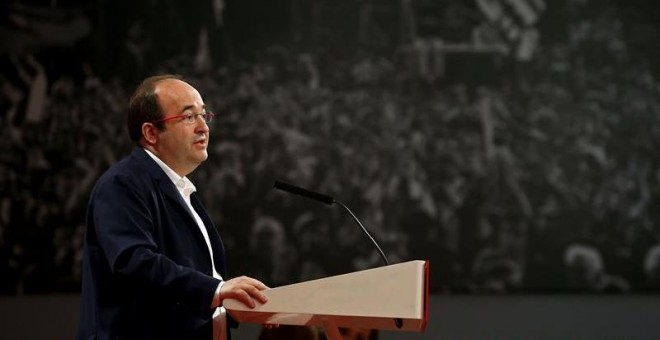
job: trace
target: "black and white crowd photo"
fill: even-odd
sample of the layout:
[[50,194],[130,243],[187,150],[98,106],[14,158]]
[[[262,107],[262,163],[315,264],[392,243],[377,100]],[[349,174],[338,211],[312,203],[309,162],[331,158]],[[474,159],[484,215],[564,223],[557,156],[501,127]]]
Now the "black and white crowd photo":
[[[648,0],[90,0],[5,0],[0,5],[0,339],[528,339],[658,339],[660,300],[660,30],[660,3]],[[392,305],[403,313],[409,281],[419,284],[419,317],[412,318],[385,311]],[[412,264],[421,270],[419,278],[404,274]]]

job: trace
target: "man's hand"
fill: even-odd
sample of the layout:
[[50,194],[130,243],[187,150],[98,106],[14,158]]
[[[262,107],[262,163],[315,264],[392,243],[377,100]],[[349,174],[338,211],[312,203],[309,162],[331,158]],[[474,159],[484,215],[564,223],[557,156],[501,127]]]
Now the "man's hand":
[[254,299],[263,304],[267,302],[267,297],[260,291],[270,289],[261,282],[255,279],[245,276],[241,276],[224,282],[220,291],[221,306],[223,300],[227,298],[233,298],[239,300],[248,307],[253,308],[256,306]]

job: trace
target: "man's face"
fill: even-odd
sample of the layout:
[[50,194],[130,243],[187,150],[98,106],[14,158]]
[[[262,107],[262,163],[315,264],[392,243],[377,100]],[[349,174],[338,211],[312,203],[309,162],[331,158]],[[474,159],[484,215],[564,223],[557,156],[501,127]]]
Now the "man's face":
[[[158,132],[157,142],[154,146],[160,159],[181,176],[185,176],[191,172],[208,157],[207,147],[209,140],[209,128],[206,123],[201,117],[197,116],[194,123],[188,124],[179,119],[173,119],[165,122],[165,128]],[[194,114],[204,111],[205,105],[198,91],[185,82],[175,79],[169,79],[161,82],[155,87],[159,102],[164,114],[163,118],[185,114]]]

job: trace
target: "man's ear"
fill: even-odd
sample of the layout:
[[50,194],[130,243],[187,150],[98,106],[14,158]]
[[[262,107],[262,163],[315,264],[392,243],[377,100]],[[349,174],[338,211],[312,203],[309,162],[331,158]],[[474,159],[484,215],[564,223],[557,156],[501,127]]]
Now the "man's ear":
[[155,145],[158,139],[158,129],[151,123],[146,122],[148,123],[143,123],[142,128],[142,134],[143,138],[148,145]]

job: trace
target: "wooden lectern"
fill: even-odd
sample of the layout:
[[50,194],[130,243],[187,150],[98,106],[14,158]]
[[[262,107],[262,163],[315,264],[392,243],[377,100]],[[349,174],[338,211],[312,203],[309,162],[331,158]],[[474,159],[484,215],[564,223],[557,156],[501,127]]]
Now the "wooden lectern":
[[[269,298],[266,304],[257,303],[255,308],[251,309],[235,299],[225,299],[223,305],[231,317],[240,322],[245,323],[322,326],[328,339],[342,339],[338,327],[387,330],[416,331],[421,332],[425,330],[428,318],[428,278],[429,266],[428,261],[410,261],[356,272],[273,288],[263,292]],[[397,318],[401,327],[397,327]]]

